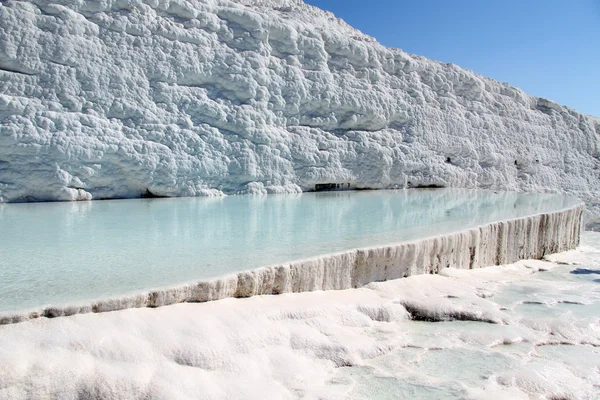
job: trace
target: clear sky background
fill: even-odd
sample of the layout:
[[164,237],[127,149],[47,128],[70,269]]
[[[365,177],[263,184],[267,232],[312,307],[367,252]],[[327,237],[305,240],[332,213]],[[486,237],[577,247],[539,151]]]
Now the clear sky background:
[[521,88],[529,94],[550,99],[585,113],[600,117],[600,0],[348,0],[305,0],[305,2],[330,11],[364,33],[374,37],[385,46],[400,48],[407,52],[446,62],[451,62],[475,72]]

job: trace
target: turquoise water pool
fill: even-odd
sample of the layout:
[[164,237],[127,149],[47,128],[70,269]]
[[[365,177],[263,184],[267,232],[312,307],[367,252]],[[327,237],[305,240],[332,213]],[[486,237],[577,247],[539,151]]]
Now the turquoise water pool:
[[511,193],[455,189],[309,193],[300,195],[234,196],[214,198],[139,199],[65,203],[0,204],[0,312],[14,311],[49,305],[60,305],[130,294],[140,291],[220,276],[235,272],[356,248],[406,241],[460,230],[496,221],[567,208],[580,202],[576,199],[559,195]]

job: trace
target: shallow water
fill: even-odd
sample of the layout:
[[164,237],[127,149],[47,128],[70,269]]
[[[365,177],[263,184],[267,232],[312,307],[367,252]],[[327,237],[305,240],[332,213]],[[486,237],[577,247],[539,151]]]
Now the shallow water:
[[[505,323],[499,325],[473,321],[423,322],[404,322],[388,329],[387,339],[403,337],[400,345],[383,355],[365,360],[364,365],[345,368],[337,373],[353,385],[350,399],[383,399],[400,398],[433,399],[518,399],[596,399],[600,398],[600,295],[597,278],[600,273],[584,258],[575,265],[551,267],[550,271],[527,265],[527,261],[519,263],[531,269],[531,278],[526,277],[527,269],[520,278],[487,275],[482,270],[475,286],[506,281],[495,288],[486,302],[502,313]],[[479,307],[470,296],[452,296],[447,308],[462,307],[471,301],[471,307]],[[430,301],[429,307],[438,307],[439,295],[437,288],[428,288],[419,293]],[[466,283],[480,271],[469,271],[451,285]],[[583,274],[576,272],[583,268],[596,272]]]
[[149,199],[67,203],[7,204],[0,207],[0,312],[21,310],[53,304],[57,305],[130,294],[135,292],[220,276],[230,273],[351,249],[411,240],[464,229],[499,220],[558,210],[579,203],[575,199],[557,195],[504,193],[453,189],[313,193],[298,195],[258,196],[235,196],[220,198]]

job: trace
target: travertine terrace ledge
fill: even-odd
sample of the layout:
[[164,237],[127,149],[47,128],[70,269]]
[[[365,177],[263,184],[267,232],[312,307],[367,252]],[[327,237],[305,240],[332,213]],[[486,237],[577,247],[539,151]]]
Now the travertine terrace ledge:
[[35,311],[5,313],[0,316],[0,324],[10,324],[40,317],[55,317],[86,313],[95,313],[142,307],[157,307],[186,302],[203,302],[233,297],[244,297],[323,290],[337,290],[360,287],[371,282],[395,279],[417,274],[434,274],[445,268],[470,269],[510,263],[525,259],[540,259],[546,255],[576,248],[579,243],[584,204],[577,204],[569,208],[486,224],[476,227],[442,235],[388,245],[357,249],[325,255],[304,260],[259,268],[212,279],[165,289],[146,291],[132,296],[96,301],[81,306],[49,307]]

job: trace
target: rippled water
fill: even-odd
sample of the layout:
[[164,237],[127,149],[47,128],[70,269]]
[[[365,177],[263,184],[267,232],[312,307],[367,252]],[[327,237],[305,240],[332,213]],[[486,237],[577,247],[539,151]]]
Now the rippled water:
[[230,273],[355,248],[392,243],[454,231],[494,221],[565,208],[579,201],[558,195],[503,193],[468,190],[427,190],[317,193],[278,196],[128,200],[69,203],[19,204],[0,205],[0,312],[124,295],[139,291],[224,275]]

